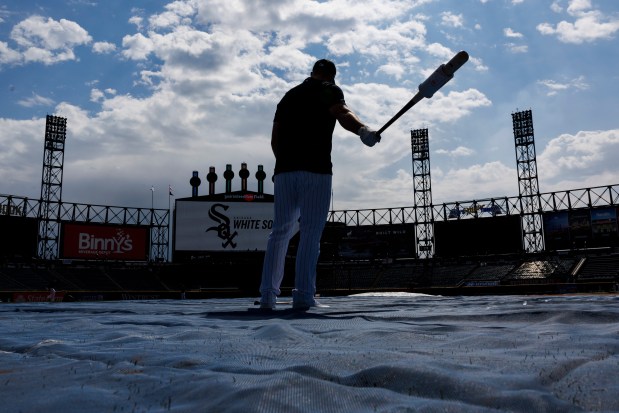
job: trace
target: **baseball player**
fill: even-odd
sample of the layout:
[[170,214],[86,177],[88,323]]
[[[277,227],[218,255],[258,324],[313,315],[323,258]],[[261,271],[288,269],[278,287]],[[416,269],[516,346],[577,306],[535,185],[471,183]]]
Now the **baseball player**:
[[332,136],[336,121],[345,129],[358,135],[365,146],[374,146],[381,138],[375,131],[365,126],[346,104],[342,90],[335,84],[336,66],[329,60],[321,59],[314,64],[310,77],[287,92],[277,106],[272,129],[271,146],[276,159],[274,177],[274,218],[273,229],[269,236],[262,271],[260,308],[274,310],[284,274],[285,256],[297,222],[299,222],[300,238],[296,256],[295,273],[295,284],[293,292],[293,308],[303,310],[317,305],[314,298],[316,287],[316,268],[320,250],[320,240],[328,215],[332,181],[332,165],[331,160]]

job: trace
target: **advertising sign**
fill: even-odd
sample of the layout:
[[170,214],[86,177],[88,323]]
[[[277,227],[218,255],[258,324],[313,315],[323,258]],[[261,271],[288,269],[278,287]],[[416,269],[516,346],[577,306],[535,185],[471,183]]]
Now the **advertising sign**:
[[350,259],[397,258],[406,258],[415,257],[415,228],[413,224],[393,224],[387,225],[353,226],[335,225],[331,224],[326,226],[321,242],[321,259],[327,258],[327,254],[333,249],[332,254],[337,255],[341,258]]
[[523,250],[522,243],[522,234],[520,216],[516,215],[505,215],[489,218],[466,219],[447,221],[438,221],[434,222],[435,255],[439,257],[448,257],[519,253]]
[[62,257],[68,259],[98,259],[132,261],[148,261],[149,241],[149,228],[144,226],[138,226],[71,223],[62,223]]
[[176,200],[175,240],[175,251],[265,251],[268,236],[271,231],[273,223],[273,204],[269,202],[239,202],[234,200],[226,201],[194,201]]
[[557,212],[551,212],[543,214],[543,224],[545,243],[546,249],[551,250],[566,249],[570,248],[571,243],[570,238],[570,224],[568,211],[559,211]]
[[608,207],[604,208],[584,209],[579,210],[550,212],[543,215],[545,245],[547,250],[595,247],[610,247],[619,245],[619,232],[617,216],[617,208]]
[[21,257],[28,258],[36,256],[37,252],[38,220],[34,218],[29,218],[18,216],[12,216],[0,215],[0,257]]
[[569,223],[571,247],[576,248],[585,248],[588,246],[592,246],[592,234],[590,214],[590,209],[584,209],[582,210],[577,210],[569,211]]
[[593,240],[597,246],[613,246],[617,245],[618,235],[616,208],[600,208],[591,210],[591,225]]

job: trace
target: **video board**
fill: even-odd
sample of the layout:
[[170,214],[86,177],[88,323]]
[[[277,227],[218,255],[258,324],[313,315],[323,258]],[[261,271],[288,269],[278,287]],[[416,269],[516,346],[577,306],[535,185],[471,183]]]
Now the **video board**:
[[475,256],[481,255],[518,253],[523,251],[522,238],[522,233],[520,215],[507,215],[488,218],[464,219],[445,221],[438,221],[434,222],[435,256],[440,257]]
[[583,209],[568,211],[556,211],[543,214],[543,221],[545,248],[550,251],[568,249],[576,249],[598,247],[610,247],[619,246],[619,228],[618,223],[619,209],[615,207],[602,207],[591,209]]
[[225,199],[215,199],[211,196],[207,199],[190,198],[177,200],[175,206],[174,251],[211,251],[215,252],[250,251],[265,251],[268,237],[272,229],[273,221],[272,195],[264,200],[244,197]]

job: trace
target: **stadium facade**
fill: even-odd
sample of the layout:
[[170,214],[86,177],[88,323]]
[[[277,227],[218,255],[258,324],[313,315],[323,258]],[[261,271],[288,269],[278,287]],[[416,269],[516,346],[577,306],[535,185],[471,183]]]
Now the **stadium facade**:
[[[436,204],[432,203],[428,130],[411,131],[414,205],[409,207],[331,211],[322,239],[317,286],[320,294],[346,294],[365,291],[405,291],[446,294],[524,294],[615,291],[619,280],[619,184],[545,193],[539,192],[531,110],[512,114],[519,186],[519,195]],[[166,209],[120,207],[63,202],[61,194],[67,119],[47,116],[40,200],[11,195],[0,195],[0,299],[35,301],[50,299],[50,288],[57,292],[51,300],[75,300],[241,296],[256,296],[267,235],[271,229],[273,196],[262,191],[267,176],[260,164],[255,175],[258,191],[248,191],[249,168],[243,163],[239,172],[241,191],[232,191],[234,173],[229,163],[224,171],[225,193],[214,192],[218,176],[213,166],[206,175],[208,195],[199,195],[201,180],[196,170],[190,180],[192,197],[175,199],[174,208]],[[292,288],[295,251],[298,235],[290,241],[283,291]]]

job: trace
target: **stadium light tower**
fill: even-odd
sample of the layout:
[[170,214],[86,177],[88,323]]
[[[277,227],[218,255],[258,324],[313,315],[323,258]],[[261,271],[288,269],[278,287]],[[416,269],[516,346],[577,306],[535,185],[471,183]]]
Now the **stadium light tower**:
[[543,248],[540,196],[537,171],[532,113],[531,109],[512,114],[519,187],[519,200],[521,205],[523,238],[525,251],[530,253],[541,252]]
[[59,231],[62,201],[62,189],[64,154],[67,118],[48,115],[46,121],[41,190],[41,199],[39,213],[39,230],[38,253],[39,258],[51,260],[57,258],[58,254]]
[[432,256],[433,244],[433,231],[432,202],[430,172],[429,147],[428,129],[411,130],[412,161],[414,190],[415,231],[417,246],[417,253],[420,258],[429,258]]

